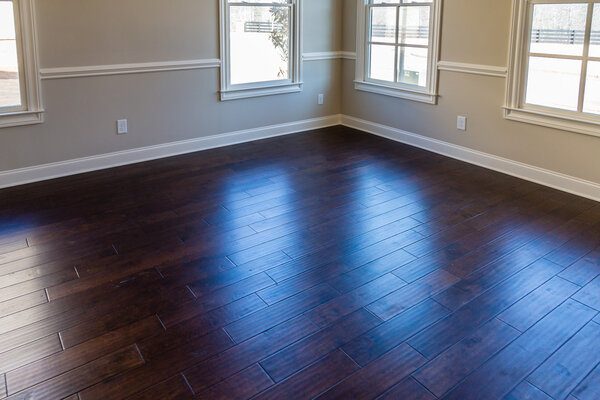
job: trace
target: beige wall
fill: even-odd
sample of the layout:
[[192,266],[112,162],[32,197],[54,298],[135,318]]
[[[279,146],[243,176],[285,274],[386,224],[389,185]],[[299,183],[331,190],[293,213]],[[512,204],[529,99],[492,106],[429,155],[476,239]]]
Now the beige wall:
[[[0,129],[0,171],[25,167],[252,128],[336,114],[341,111],[341,60],[304,62],[304,90],[299,93],[224,102],[218,101],[219,69],[210,69],[54,80],[42,80],[42,88],[45,110],[45,124]],[[39,54],[41,68],[67,67],[218,58],[218,0],[36,0],[36,13]],[[304,47],[306,52],[339,51],[341,46],[341,0],[304,0],[304,19],[310,28],[305,30]],[[122,136],[115,135],[115,120],[129,118],[130,133]],[[317,106],[318,93],[325,93],[325,105]]]
[[[353,86],[355,61],[345,60],[343,69],[342,110],[345,114],[514,160],[595,182],[600,183],[600,138],[507,120],[503,118],[503,110],[506,81],[501,78],[442,71],[439,78],[439,103],[435,106],[374,94],[356,91]],[[512,0],[444,0],[442,24],[441,60],[503,67],[507,65]],[[355,33],[356,13],[355,0],[345,0],[343,9],[344,21],[344,50],[353,51],[355,45],[351,36]],[[468,129],[466,133],[456,130],[456,119],[458,115],[468,116]]]

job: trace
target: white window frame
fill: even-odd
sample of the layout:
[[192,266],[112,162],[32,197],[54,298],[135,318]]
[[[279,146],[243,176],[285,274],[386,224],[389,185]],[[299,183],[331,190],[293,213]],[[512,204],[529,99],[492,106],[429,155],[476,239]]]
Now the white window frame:
[[[369,78],[369,63],[370,57],[368,44],[370,32],[370,20],[368,11],[371,7],[386,6],[395,6],[399,4],[393,3],[378,5],[370,5],[370,0],[357,0],[357,56],[355,82],[355,89],[400,98],[436,105],[438,96],[437,91],[439,52],[441,17],[441,0],[431,0],[430,26],[429,45],[428,74],[426,87],[421,87],[414,85],[381,81]],[[424,4],[414,3],[408,3],[404,6],[419,6]]]
[[247,6],[267,6],[271,5],[282,6],[282,3],[254,3],[250,1],[236,0],[220,0],[220,55],[221,59],[220,78],[221,85],[220,92],[221,101],[298,92],[302,91],[303,86],[302,77],[302,62],[301,58],[302,50],[302,0],[291,0],[290,5],[290,33],[290,77],[286,80],[281,80],[232,85],[230,77],[230,58],[229,3]]
[[[600,136],[600,116],[528,104],[525,103],[525,99],[527,87],[527,74],[533,7],[536,4],[600,3],[600,0],[515,0],[513,7],[513,15],[509,59],[509,70],[506,95],[506,104],[504,108],[504,115],[506,119],[596,136]],[[591,26],[592,9],[588,14],[584,55],[583,59],[590,59],[587,55]]]
[[17,43],[17,48],[19,59],[19,75],[21,86],[21,91],[22,105],[18,108],[5,109],[5,111],[0,110],[0,128],[41,123],[43,122],[43,110],[41,96],[41,86],[39,74],[39,65],[37,54],[35,24],[34,0],[13,0],[13,4],[15,15],[15,24]]

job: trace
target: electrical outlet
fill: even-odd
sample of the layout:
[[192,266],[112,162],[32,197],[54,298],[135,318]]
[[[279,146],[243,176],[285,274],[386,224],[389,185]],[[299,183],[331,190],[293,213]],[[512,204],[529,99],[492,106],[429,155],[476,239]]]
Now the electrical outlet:
[[466,131],[467,129],[467,117],[462,116],[458,116],[457,121],[457,129],[462,131]]
[[324,94],[319,94],[318,97],[318,103],[319,105],[323,105],[324,103]]
[[128,132],[128,121],[127,119],[117,120],[117,134],[120,135],[127,134]]

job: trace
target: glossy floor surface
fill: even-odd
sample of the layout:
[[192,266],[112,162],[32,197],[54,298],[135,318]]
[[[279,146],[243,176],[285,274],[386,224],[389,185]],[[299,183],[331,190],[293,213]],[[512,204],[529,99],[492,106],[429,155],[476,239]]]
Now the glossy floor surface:
[[346,128],[333,128],[192,154],[0,191],[0,398],[19,399],[281,399],[335,398],[340,399],[600,399],[600,204]]

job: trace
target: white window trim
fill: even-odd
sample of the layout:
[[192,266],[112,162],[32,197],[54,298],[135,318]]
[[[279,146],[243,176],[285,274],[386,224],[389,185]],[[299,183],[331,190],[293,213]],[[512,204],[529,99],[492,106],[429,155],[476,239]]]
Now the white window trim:
[[36,39],[34,9],[33,0],[13,0],[17,16],[17,40],[20,40],[19,46],[21,53],[20,61],[21,65],[19,70],[22,90],[23,104],[22,110],[0,113],[0,128],[43,123],[43,109],[41,97],[41,86],[39,72],[39,64],[37,56],[37,44]]
[[[220,95],[221,101],[233,100],[247,98],[282,94],[289,93],[301,92],[303,87],[302,76],[302,4],[303,0],[292,0],[291,30],[292,34],[292,39],[290,57],[291,57],[290,64],[291,69],[290,74],[290,79],[283,81],[262,82],[240,85],[231,85],[230,81],[229,14],[227,11],[228,0],[220,0],[220,55],[222,62],[220,73]],[[250,1],[245,5],[266,5],[263,3],[253,3]]]
[[429,60],[428,79],[428,86],[422,89],[415,85],[409,85],[391,84],[381,81],[369,80],[367,77],[368,66],[367,49],[367,40],[368,36],[367,31],[369,25],[368,16],[366,11],[369,0],[357,0],[357,31],[356,46],[357,50],[356,54],[355,89],[368,92],[431,104],[437,104],[438,95],[437,90],[438,72],[437,65],[439,61],[439,57],[441,17],[441,0],[431,0],[432,5],[430,47],[431,60]]
[[[512,20],[509,59],[509,70],[507,82],[506,99],[504,110],[504,115],[506,119],[594,136],[600,136],[600,117],[596,119],[588,118],[581,114],[570,113],[566,111],[562,114],[561,110],[525,105],[524,100],[526,85],[525,79],[527,75],[525,68],[527,64],[527,54],[529,43],[530,22],[529,18],[531,5],[537,3],[549,3],[553,0],[538,1],[534,0],[516,0],[513,5],[513,16]],[[583,0],[573,0],[573,2],[588,2]]]

